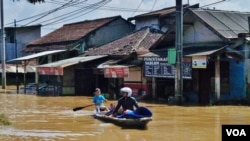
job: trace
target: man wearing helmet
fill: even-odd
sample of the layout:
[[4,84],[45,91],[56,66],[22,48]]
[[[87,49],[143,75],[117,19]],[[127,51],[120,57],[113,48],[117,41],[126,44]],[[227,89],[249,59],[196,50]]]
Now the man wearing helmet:
[[132,95],[132,92],[131,88],[127,87],[123,87],[123,89],[122,87],[120,91],[122,95],[122,96],[118,101],[118,103],[115,108],[112,114],[112,116],[116,116],[121,106],[123,110],[123,113],[129,110],[134,111],[134,105],[137,109],[139,106],[135,98],[130,96]]

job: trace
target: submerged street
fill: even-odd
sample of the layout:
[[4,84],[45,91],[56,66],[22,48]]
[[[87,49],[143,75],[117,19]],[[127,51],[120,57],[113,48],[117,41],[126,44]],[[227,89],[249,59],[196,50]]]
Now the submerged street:
[[[12,124],[9,126],[0,126],[0,141],[71,141],[101,141],[105,140],[112,141],[161,141],[165,140],[174,141],[221,141],[221,124],[250,124],[250,106],[203,106],[205,107],[193,106],[188,107],[182,106],[169,106],[165,104],[158,104],[146,103],[139,101],[139,105],[149,107],[153,113],[153,120],[148,125],[147,129],[142,130],[138,129],[124,129],[110,123],[104,123],[92,117],[92,112],[94,108],[91,106],[81,110],[73,112],[72,108],[88,105],[92,103],[92,97],[85,97],[81,96],[77,97],[42,97],[34,95],[14,94],[0,93],[0,113],[6,115]],[[115,101],[109,101],[106,105],[108,106],[111,102],[117,102]]]

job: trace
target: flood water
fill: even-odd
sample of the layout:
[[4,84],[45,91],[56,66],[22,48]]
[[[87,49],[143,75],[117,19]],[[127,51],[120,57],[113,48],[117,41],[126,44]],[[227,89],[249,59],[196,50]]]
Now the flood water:
[[91,97],[85,97],[81,96],[77,97],[42,97],[34,95],[16,94],[12,94],[0,93],[0,114],[4,114],[8,117],[12,124],[9,126],[0,127],[0,141],[221,141],[221,124],[250,124],[250,106],[202,106],[204,107],[194,106],[187,107],[181,106],[169,106],[165,104],[154,104],[139,102],[140,105],[149,107],[153,113],[153,119],[144,130],[138,129],[124,129],[110,123],[104,123],[92,117],[92,113],[93,107],[89,107],[78,111],[73,112],[72,108],[91,104]]

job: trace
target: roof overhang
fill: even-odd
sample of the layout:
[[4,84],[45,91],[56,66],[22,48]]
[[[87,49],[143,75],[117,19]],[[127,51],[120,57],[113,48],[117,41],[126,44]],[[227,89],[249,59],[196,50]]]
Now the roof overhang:
[[184,55],[188,57],[197,56],[209,56],[217,54],[222,52],[225,51],[227,46],[223,46],[225,47],[222,47],[218,49],[216,49],[205,51],[195,53],[186,55]]
[[39,74],[46,75],[63,75],[63,68],[74,65],[80,63],[86,62],[98,59],[106,57],[108,55],[98,55],[96,56],[90,56],[80,57],[76,57],[68,59],[58,61],[50,63],[37,66],[38,72]]
[[65,51],[67,50],[54,50],[50,51],[46,51],[33,54],[22,57],[21,57],[7,61],[7,62],[18,61],[25,61],[37,58],[44,56],[50,55],[53,54],[60,53]]
[[249,44],[250,42],[250,37],[246,37],[245,40],[246,38],[246,43]]
[[[25,65],[27,66],[20,65],[16,66],[15,64],[6,64],[6,72],[9,73],[35,73],[36,71],[36,66],[30,65]],[[2,73],[2,66],[0,66],[0,73]]]
[[151,52],[138,56],[141,57],[160,57],[160,55],[156,53],[152,52]]
[[232,48],[227,48],[226,51],[226,56],[229,58],[237,60],[241,60],[244,59],[244,55],[239,51]]

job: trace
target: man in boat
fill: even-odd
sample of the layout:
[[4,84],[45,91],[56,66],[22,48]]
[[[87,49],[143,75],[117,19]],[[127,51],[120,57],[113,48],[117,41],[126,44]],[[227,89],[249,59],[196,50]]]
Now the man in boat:
[[132,93],[132,92],[131,88],[127,87],[123,87],[123,89],[122,87],[120,91],[122,95],[122,96],[118,101],[118,102],[111,116],[115,117],[118,113],[121,113],[117,111],[122,107],[122,114],[126,114],[126,112],[129,112],[134,111],[134,107],[138,108],[139,107],[138,103],[134,97],[131,97]]
[[96,88],[94,94],[95,92],[95,96],[93,98],[93,103],[94,103],[96,107],[96,111],[98,112],[103,111],[107,111],[109,110],[105,107],[104,102],[108,101],[107,100],[101,93],[101,92],[100,88]]

